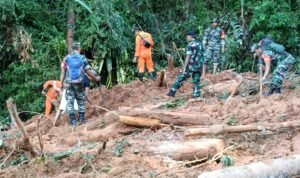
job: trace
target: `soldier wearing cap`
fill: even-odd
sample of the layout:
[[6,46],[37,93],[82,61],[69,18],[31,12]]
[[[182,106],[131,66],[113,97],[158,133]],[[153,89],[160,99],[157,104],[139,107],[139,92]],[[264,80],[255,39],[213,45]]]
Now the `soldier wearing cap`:
[[276,51],[276,50],[262,44],[264,40],[273,40],[269,38],[265,38],[258,43],[253,45],[251,48],[251,52],[254,52],[254,56],[258,57],[258,58],[262,59],[265,64],[265,71],[261,82],[265,81],[271,69],[271,62],[276,61],[277,61],[277,65],[273,72],[270,85],[269,84],[269,89],[267,93],[264,95],[269,96],[275,93],[276,94],[280,94],[281,92],[281,88],[283,81],[287,74],[290,69],[291,69],[295,62],[295,58],[289,53],[284,50],[282,52]]
[[202,68],[203,58],[203,49],[201,43],[195,39],[195,38],[197,34],[193,31],[190,31],[186,33],[186,39],[188,43],[186,47],[186,57],[184,66],[180,74],[179,73],[175,82],[172,86],[167,95],[168,96],[174,97],[177,90],[181,87],[183,82],[191,76],[192,76],[193,86],[193,93],[192,98],[196,98],[200,97],[200,77]]
[[205,77],[207,68],[207,65],[212,58],[213,60],[214,67],[213,70],[213,75],[216,75],[217,70],[221,60],[221,53],[224,53],[225,49],[225,34],[223,30],[219,27],[219,21],[216,17],[212,22],[211,26],[206,29],[204,33],[203,42],[203,46],[205,50],[203,70],[202,77]]
[[66,89],[67,109],[70,119],[70,123],[74,128],[76,125],[76,121],[74,107],[74,101],[76,98],[78,105],[78,124],[84,123],[85,119],[84,117],[86,108],[86,103],[84,81],[84,77],[85,73],[86,73],[95,80],[98,81],[100,80],[100,77],[95,75],[92,71],[90,66],[85,56],[80,54],[81,49],[79,41],[72,44],[72,52],[64,58],[61,67],[61,73],[60,80],[63,85]]

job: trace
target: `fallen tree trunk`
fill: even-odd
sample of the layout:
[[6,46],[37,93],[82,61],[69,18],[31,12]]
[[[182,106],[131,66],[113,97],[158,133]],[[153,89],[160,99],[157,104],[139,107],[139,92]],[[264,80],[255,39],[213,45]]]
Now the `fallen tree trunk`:
[[116,122],[116,123],[111,124],[102,129],[89,131],[84,129],[79,131],[76,131],[72,133],[67,135],[68,136],[63,137],[58,141],[60,144],[64,144],[68,146],[74,146],[78,141],[79,138],[82,142],[107,142],[110,140],[108,139],[114,138],[120,134],[133,132],[136,129],[134,128],[129,128]]
[[16,124],[20,130],[22,134],[22,138],[19,144],[19,148],[29,152],[32,155],[30,156],[35,156],[36,154],[35,150],[33,148],[32,144],[30,142],[28,134],[20,118],[19,118],[16,106],[13,102],[12,98],[10,98],[6,101],[7,107],[8,109],[12,119],[13,123],[17,123]]
[[262,162],[258,162],[242,166],[233,167],[214,171],[210,172],[205,172],[198,176],[198,178],[217,178],[215,177],[222,178],[251,178],[256,177],[260,178],[275,177],[292,177],[300,174],[300,155],[295,155],[290,157],[271,160]]
[[137,108],[123,107],[119,107],[118,112],[119,115],[130,116],[140,117],[144,117],[154,119],[158,119],[162,123],[172,124],[177,125],[182,125],[180,126],[187,125],[205,125],[209,123],[210,114],[194,113],[173,112],[168,111],[154,110],[145,109]]
[[121,116],[119,116],[119,121],[124,124],[131,126],[141,127],[145,127],[158,128],[166,126],[165,124],[161,124],[160,120],[156,119],[152,119],[140,117]]
[[277,123],[265,123],[249,125],[230,126],[224,125],[216,125],[208,127],[204,127],[190,128],[185,130],[185,136],[194,136],[199,135],[214,134],[233,133],[247,132],[254,131],[261,131],[268,130],[275,131],[276,129],[283,128],[291,128],[300,127],[300,120],[298,121],[292,121]]
[[171,141],[155,142],[154,144],[148,145],[146,144],[145,149],[144,147],[145,152],[149,155],[160,155],[167,156],[175,160],[189,160],[202,159],[211,157],[224,150],[224,144],[223,140],[219,139],[198,139],[200,140],[180,141]]

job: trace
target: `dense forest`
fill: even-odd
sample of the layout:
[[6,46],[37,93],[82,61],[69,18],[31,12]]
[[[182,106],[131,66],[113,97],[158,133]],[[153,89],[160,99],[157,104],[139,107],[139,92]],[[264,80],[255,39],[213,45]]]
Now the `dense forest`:
[[[44,104],[44,97],[41,93],[43,83],[48,80],[59,79],[60,67],[60,62],[67,53],[67,29],[74,29],[74,40],[81,42],[83,49],[82,53],[86,55],[94,69],[102,75],[102,83],[109,87],[118,84],[126,83],[135,79],[136,67],[132,62],[134,48],[134,36],[132,32],[133,25],[138,25],[144,30],[152,34],[155,42],[153,57],[156,70],[160,70],[166,66],[166,54],[173,54],[172,41],[180,48],[186,45],[184,34],[187,30],[193,29],[198,32],[198,40],[202,39],[204,30],[210,23],[213,18],[219,18],[222,26],[226,33],[226,50],[223,59],[225,63],[222,68],[234,68],[239,72],[249,71],[253,70],[253,59],[249,49],[251,45],[267,34],[272,36],[275,41],[284,45],[288,51],[294,55],[299,62],[300,53],[300,0],[171,0],[165,1],[155,0],[48,0],[0,0],[0,59],[1,63],[0,78],[0,120],[2,124],[9,122],[9,115],[4,103],[9,96],[13,97],[21,113],[21,118],[27,119],[35,112],[43,112]],[[75,25],[67,25],[69,13],[74,14]],[[298,62],[294,68],[295,72],[300,71]]]

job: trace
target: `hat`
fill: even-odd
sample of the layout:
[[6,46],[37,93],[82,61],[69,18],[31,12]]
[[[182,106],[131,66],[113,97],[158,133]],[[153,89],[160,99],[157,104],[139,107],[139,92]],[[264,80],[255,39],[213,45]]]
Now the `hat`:
[[73,42],[71,47],[73,48],[71,49],[76,49],[81,47],[81,46],[79,42]]
[[214,18],[212,22],[212,23],[216,23],[214,22],[219,23],[219,19],[218,18]]
[[193,37],[197,36],[197,33],[194,31],[192,30],[185,33],[186,36],[190,35],[188,36],[193,36]]

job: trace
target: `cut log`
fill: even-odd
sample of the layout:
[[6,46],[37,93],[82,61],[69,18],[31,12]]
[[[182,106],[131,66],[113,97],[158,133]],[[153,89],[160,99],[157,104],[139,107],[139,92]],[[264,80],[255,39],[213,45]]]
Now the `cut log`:
[[276,129],[283,128],[293,128],[300,127],[300,121],[287,121],[289,122],[273,123],[265,123],[249,125],[230,126],[222,125],[216,125],[208,127],[204,127],[190,128],[185,130],[185,136],[194,136],[199,135],[214,134],[233,133],[247,132],[254,131],[261,131],[268,130],[275,131]]
[[174,68],[174,57],[172,55],[168,54],[167,55],[167,60],[168,64],[167,67],[167,71],[172,71]]
[[295,155],[290,157],[271,160],[262,162],[258,162],[242,166],[233,167],[214,171],[210,172],[205,172],[198,176],[198,178],[217,178],[215,177],[222,178],[251,178],[255,177],[259,178],[276,177],[292,177],[300,174],[300,155]]
[[160,120],[156,119],[152,119],[140,117],[135,117],[123,116],[119,116],[119,121],[124,124],[131,126],[140,127],[145,127],[158,128],[166,126],[165,124],[161,124]]
[[209,120],[210,116],[209,114],[195,113],[172,112],[169,111],[153,110],[137,108],[123,107],[119,107],[118,111],[119,115],[150,118],[153,119],[157,119],[161,121],[161,123],[162,123],[185,126],[183,125],[205,125],[209,124]]
[[160,155],[167,156],[175,160],[189,160],[202,159],[211,157],[224,150],[224,144],[223,140],[219,139],[198,139],[200,140],[180,141],[171,141],[155,142],[154,144],[148,145],[146,144],[145,148],[145,152],[149,155]]
[[158,75],[157,80],[157,86],[160,87],[166,86],[166,72],[164,70],[157,73],[157,77]]
[[13,102],[12,98],[9,98],[6,102],[8,110],[9,110],[10,115],[13,122],[13,123],[17,123],[16,124],[20,130],[22,134],[22,138],[19,144],[19,148],[29,152],[31,156],[35,156],[36,154],[36,153],[31,143],[30,142],[28,134],[20,118],[19,118],[16,106]]
[[221,93],[226,92],[231,93],[238,84],[239,83],[235,80],[229,80],[227,81],[223,81],[225,82],[215,84],[213,85],[209,85],[206,87],[204,87],[204,90],[209,92],[210,93]]

